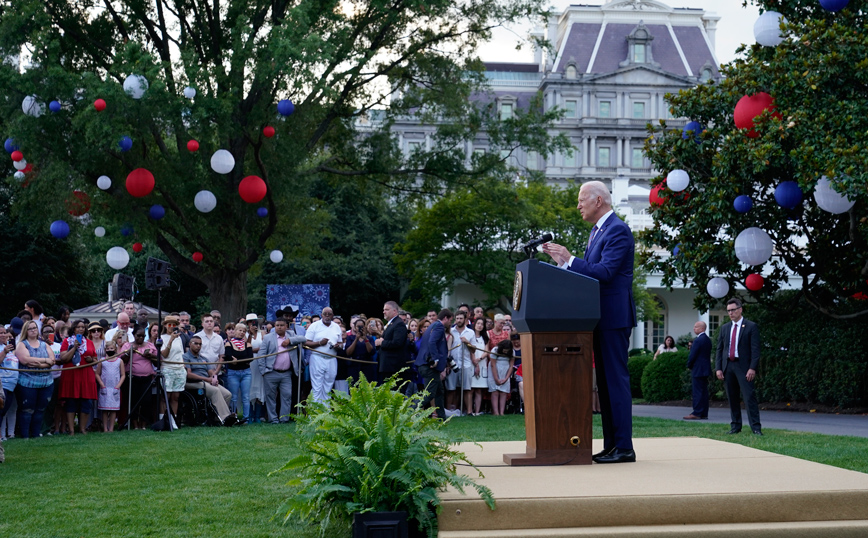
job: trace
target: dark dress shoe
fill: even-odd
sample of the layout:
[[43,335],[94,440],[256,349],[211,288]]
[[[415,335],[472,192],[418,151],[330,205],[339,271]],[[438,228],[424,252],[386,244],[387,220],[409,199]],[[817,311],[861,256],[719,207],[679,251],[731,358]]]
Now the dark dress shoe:
[[741,428],[737,428],[733,427],[729,432],[726,433],[731,434],[737,434],[741,432]]
[[752,433],[759,436],[763,436],[763,434],[761,430],[757,429],[755,430],[753,430]]
[[614,447],[606,449],[605,449],[598,453],[593,455],[592,457],[592,461],[596,462],[599,457],[605,456],[612,452],[616,448]]
[[636,461],[636,456],[634,450],[628,450],[616,448],[609,453],[609,454],[596,458],[596,463],[602,464],[611,463],[634,462]]

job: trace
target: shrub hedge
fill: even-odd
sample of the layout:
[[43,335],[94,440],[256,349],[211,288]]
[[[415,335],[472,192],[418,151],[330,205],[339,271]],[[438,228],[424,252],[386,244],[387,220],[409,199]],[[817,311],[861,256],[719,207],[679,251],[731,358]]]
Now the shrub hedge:
[[642,387],[642,377],[644,370],[648,364],[652,362],[653,355],[649,353],[644,354],[637,354],[629,358],[627,363],[630,379],[631,394],[633,398],[643,398]]
[[689,379],[686,367],[688,352],[684,349],[676,352],[659,354],[657,359],[649,363],[644,369],[641,379],[641,385],[642,397],[649,402],[655,402],[686,399],[690,398]]

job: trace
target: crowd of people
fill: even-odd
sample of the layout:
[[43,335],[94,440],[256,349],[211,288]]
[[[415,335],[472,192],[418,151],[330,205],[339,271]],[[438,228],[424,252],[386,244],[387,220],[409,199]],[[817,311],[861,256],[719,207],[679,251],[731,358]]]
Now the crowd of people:
[[482,308],[460,305],[456,312],[430,310],[425,316],[415,317],[390,300],[385,304],[383,318],[353,315],[345,319],[326,307],[320,314],[300,317],[296,305],[288,305],[277,311],[274,319],[266,320],[254,313],[224,324],[219,310],[201,316],[198,329],[187,312],[171,312],[159,324],[152,321],[148,310],[128,301],[114,323],[107,320],[70,319],[72,312],[64,307],[53,317],[46,314],[38,302],[32,299],[7,325],[0,325],[0,380],[3,388],[0,405],[0,440],[99,431],[111,432],[120,427],[143,429],[166,418],[167,408],[177,417],[179,396],[184,391],[198,391],[210,400],[219,422],[229,427],[254,422],[287,423],[298,401],[307,398],[320,403],[332,397],[333,391],[349,392],[349,384],[363,373],[368,380],[382,380],[401,371],[402,389],[408,395],[426,388],[421,373],[431,359],[425,334],[433,324],[440,323],[449,359],[437,372],[443,391],[443,401],[433,410],[438,416],[457,415],[503,414],[511,394],[520,386],[521,342],[508,314],[485,315]]

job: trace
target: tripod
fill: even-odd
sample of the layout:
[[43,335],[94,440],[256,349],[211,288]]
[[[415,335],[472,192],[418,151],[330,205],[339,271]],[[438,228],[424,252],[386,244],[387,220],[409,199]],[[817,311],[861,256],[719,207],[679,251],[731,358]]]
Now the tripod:
[[[177,428],[177,420],[172,414],[161,368],[157,368],[155,375],[143,393],[132,407],[128,415],[126,425],[128,429],[134,412],[139,409],[148,395],[154,393],[161,394],[166,408],[166,414],[163,419],[159,419],[158,421],[151,425],[151,429],[155,431],[172,430]],[[132,389],[129,394],[132,395]]]

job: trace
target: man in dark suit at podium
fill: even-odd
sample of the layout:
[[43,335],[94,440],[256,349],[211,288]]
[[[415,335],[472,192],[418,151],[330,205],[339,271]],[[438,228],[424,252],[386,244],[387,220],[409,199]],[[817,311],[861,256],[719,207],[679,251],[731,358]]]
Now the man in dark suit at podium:
[[573,256],[565,247],[552,243],[543,244],[543,249],[561,267],[598,280],[600,288],[600,319],[594,333],[594,351],[605,449],[593,456],[593,461],[600,463],[636,462],[632,441],[632,400],[627,362],[630,337],[637,320],[632,288],[635,244],[631,229],[613,213],[610,193],[603,182],[593,181],[581,185],[577,208],[585,221],[594,224],[583,259]]
[[712,345],[709,337],[705,332],[707,327],[705,321],[696,321],[693,330],[697,336],[693,342],[688,357],[687,368],[691,370],[692,384],[692,395],[693,409],[692,413],[682,418],[688,420],[707,419],[709,410],[709,398],[708,379],[711,374],[710,362]]

